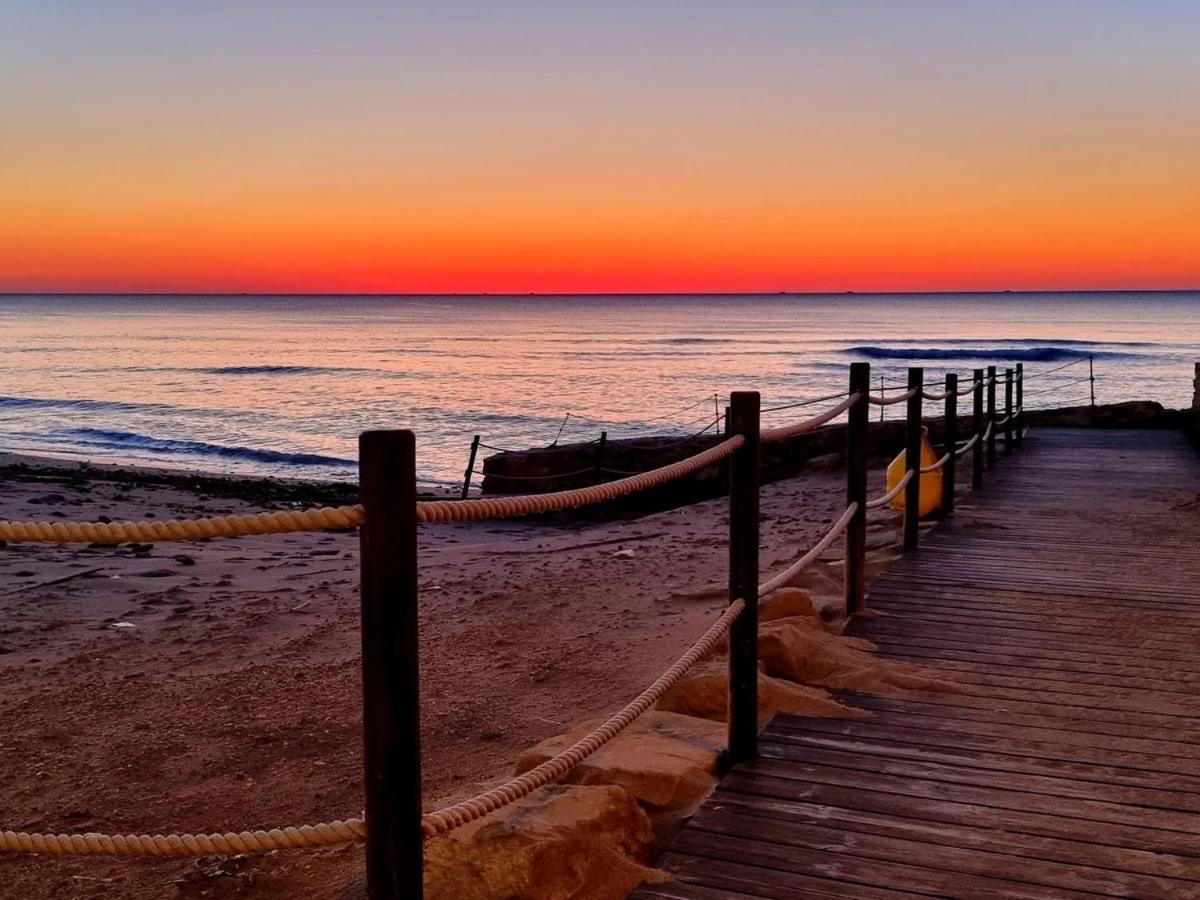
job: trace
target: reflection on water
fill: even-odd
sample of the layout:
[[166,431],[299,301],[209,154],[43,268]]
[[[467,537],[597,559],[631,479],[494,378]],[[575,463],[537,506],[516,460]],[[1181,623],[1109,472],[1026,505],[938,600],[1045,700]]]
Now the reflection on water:
[[367,428],[412,427],[418,434],[420,476],[428,482],[455,482],[461,475],[472,434],[502,447],[548,444],[562,428],[561,441],[593,439],[605,427],[613,437],[663,431],[700,430],[724,405],[710,397],[740,389],[761,389],[765,405],[783,404],[839,389],[851,359],[869,359],[876,377],[902,381],[905,366],[924,363],[933,377],[993,362],[1023,361],[1030,373],[1064,364],[1079,354],[1096,355],[1098,400],[1149,398],[1180,407],[1190,402],[1192,361],[1200,357],[1200,294],[1083,294],[592,297],[0,297],[0,447],[260,474],[352,479],[357,432]]

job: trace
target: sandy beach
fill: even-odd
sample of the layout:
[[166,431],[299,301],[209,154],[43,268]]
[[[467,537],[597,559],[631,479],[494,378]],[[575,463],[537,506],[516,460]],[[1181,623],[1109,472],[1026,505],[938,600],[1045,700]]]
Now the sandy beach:
[[[239,830],[353,817],[361,812],[357,535],[336,533],[264,536],[196,543],[97,547],[11,543],[0,550],[0,664],[6,687],[1,696],[4,827],[32,831],[146,832]],[[465,795],[509,773],[520,751],[584,718],[613,710],[648,683],[705,628],[724,601],[726,502],[723,498],[622,521],[510,521],[428,527],[421,532],[423,746],[427,803]],[[17,897],[337,897],[361,876],[361,849],[349,848],[225,860],[169,861],[12,857],[0,859],[0,877]],[[330,489],[58,466],[7,469],[0,490],[0,517],[11,519],[179,518],[328,502]],[[763,572],[768,574],[805,551],[842,510],[843,474],[831,467],[763,487]],[[798,582],[832,603],[840,594],[840,571],[817,565]],[[873,513],[872,546],[894,540],[894,516]]]

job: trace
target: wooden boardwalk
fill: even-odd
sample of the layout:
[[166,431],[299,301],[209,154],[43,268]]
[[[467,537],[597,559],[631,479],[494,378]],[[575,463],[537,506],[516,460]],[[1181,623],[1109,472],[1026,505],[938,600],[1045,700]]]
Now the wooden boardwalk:
[[852,633],[874,640],[884,655],[943,667],[968,686],[962,692],[889,697],[846,695],[874,715],[859,721],[777,718],[763,734],[760,759],[735,769],[678,836],[660,862],[677,880],[640,891],[642,898],[833,897],[846,898],[959,897],[963,898],[1200,897],[1200,463],[1182,435],[1172,432],[1053,430],[1031,431],[1020,455],[999,461],[982,492],[969,495],[955,516],[925,536],[921,551],[898,562],[873,585],[868,605],[880,615],[856,622]]

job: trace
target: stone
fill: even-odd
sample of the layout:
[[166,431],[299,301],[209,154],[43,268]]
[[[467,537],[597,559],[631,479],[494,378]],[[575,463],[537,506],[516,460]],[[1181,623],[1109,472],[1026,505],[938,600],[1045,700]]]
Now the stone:
[[[659,700],[657,709],[723,722],[727,721],[728,689],[728,662],[722,659],[701,663]],[[864,713],[841,704],[822,689],[793,683],[769,676],[760,669],[758,680],[758,722],[761,730],[778,712],[807,716],[847,718],[860,716]]]
[[[615,784],[624,788],[653,815],[663,812],[692,812],[715,786],[718,755],[725,749],[726,729],[716,722],[668,711],[649,710],[637,719],[624,731],[577,766],[565,779],[570,784]],[[565,734],[547,739],[521,755],[516,766],[517,774],[526,771],[552,757],[591,732],[602,720],[582,722]]]
[[803,588],[786,587],[777,590],[761,601],[759,608],[759,621],[764,622],[797,616],[819,619],[819,614],[814,607],[811,592]]
[[829,634],[806,617],[794,617],[760,624],[758,645],[760,663],[767,674],[790,681],[833,688],[887,693],[902,690],[948,690],[954,687],[943,681],[923,674],[918,667],[882,658],[872,653],[874,645],[865,640]]
[[648,817],[629,793],[616,785],[551,785],[484,818],[427,841],[425,853],[425,895],[431,900],[621,900],[642,883],[663,881],[668,876],[646,866],[652,857],[654,837]]

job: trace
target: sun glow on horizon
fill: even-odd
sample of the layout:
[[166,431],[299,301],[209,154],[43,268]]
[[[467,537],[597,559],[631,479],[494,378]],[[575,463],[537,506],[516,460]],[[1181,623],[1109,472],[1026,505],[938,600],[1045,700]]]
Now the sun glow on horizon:
[[0,98],[8,126],[0,157],[0,291],[494,293],[1188,288],[1200,285],[1200,124],[1190,110],[1200,79],[1191,48],[1200,37],[1200,7],[1167,1],[1142,9],[1111,3],[979,3],[967,8],[938,4],[764,4],[749,11],[712,3],[616,4],[602,12],[521,1],[502,11],[472,3],[400,11],[364,2],[336,12],[317,4],[210,5],[184,12],[119,2],[102,14],[83,5],[24,5],[0,40]]

